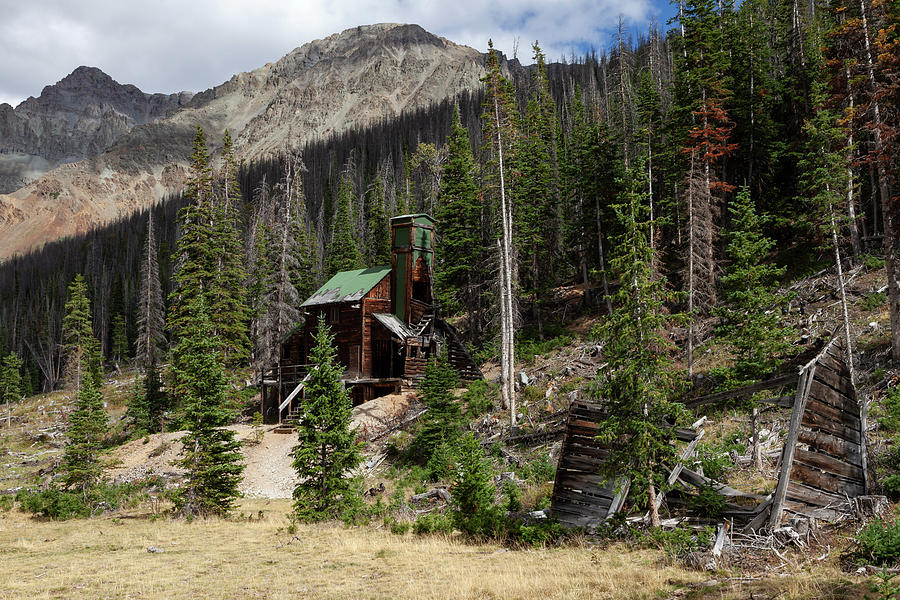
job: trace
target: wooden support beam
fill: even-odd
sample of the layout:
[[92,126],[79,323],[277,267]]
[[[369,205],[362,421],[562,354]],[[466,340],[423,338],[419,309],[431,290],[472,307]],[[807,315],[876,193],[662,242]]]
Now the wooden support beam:
[[798,380],[799,375],[795,373],[788,373],[763,382],[758,383],[727,391],[720,392],[685,400],[684,404],[688,407],[695,407],[753,394],[757,392],[781,387],[794,385]]
[[798,438],[808,395],[815,373],[816,368],[815,361],[805,366],[800,375],[788,433],[780,460],[781,469],[777,486],[773,496],[771,513],[769,523],[770,529],[775,529],[780,523],[783,514],[785,497],[790,478]]

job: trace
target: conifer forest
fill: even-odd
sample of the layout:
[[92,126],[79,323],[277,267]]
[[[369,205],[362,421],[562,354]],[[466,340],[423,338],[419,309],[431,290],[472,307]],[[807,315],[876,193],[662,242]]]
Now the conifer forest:
[[[604,522],[593,534],[616,536],[638,524],[659,532],[687,505],[687,537],[627,533],[629,542],[685,557],[710,546],[719,568],[724,537],[733,548],[786,547],[756,534],[825,494],[835,502],[900,494],[900,342],[900,54],[900,0],[677,0],[673,19],[639,31],[620,24],[609,46],[552,62],[536,40],[523,61],[488,48],[481,88],[368,126],[301,144],[287,135],[281,151],[266,160],[242,161],[236,132],[214,140],[197,126],[184,191],[130,217],[0,262],[0,410],[28,396],[69,389],[72,404],[56,487],[83,498],[106,492],[99,452],[116,444],[185,430],[176,464],[185,475],[169,497],[175,517],[228,516],[239,510],[243,448],[253,443],[232,429],[237,421],[262,427],[267,385],[277,385],[273,424],[295,421],[290,531],[305,522],[338,519],[357,524],[375,516],[391,534],[460,534],[466,539],[538,547],[566,537],[545,511],[565,497],[567,459],[604,493]],[[420,359],[415,422],[364,441],[344,379],[337,318],[300,306],[336,274],[392,265],[392,217],[425,214],[434,220],[433,310],[398,326],[412,338],[443,332],[446,349]],[[359,484],[386,458],[400,476],[410,467],[422,482],[450,482],[447,489],[415,486],[411,502],[446,503],[446,511],[419,510],[405,523],[387,492]],[[858,568],[896,567],[898,526],[877,529],[851,531]],[[308,331],[310,366],[286,389],[272,374],[297,331]],[[108,423],[103,403],[104,374],[136,373],[121,424]],[[33,512],[62,511],[51,486],[18,499]],[[842,438],[816,417],[854,413],[852,434]],[[705,418],[740,423],[737,434],[715,433]],[[886,570],[879,581],[881,597],[900,597]],[[740,465],[756,475],[736,483],[724,474]],[[516,484],[526,481],[545,486],[525,499]],[[521,459],[537,443],[548,443],[534,463]],[[463,354],[479,373],[472,379],[457,364]],[[817,396],[825,388],[847,402],[840,406]],[[368,455],[365,444],[375,440],[385,447]],[[508,466],[495,478],[491,460]]]

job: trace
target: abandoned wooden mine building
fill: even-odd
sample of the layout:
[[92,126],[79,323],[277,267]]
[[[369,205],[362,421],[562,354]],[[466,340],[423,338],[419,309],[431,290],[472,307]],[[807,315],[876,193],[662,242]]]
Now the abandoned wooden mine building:
[[300,407],[304,384],[309,372],[309,356],[319,315],[323,315],[334,336],[338,360],[344,368],[343,381],[350,389],[354,404],[359,404],[380,396],[414,386],[423,375],[428,359],[446,345],[450,361],[464,380],[482,378],[481,372],[458,338],[453,328],[438,315],[434,301],[433,266],[435,243],[434,219],[424,214],[412,214],[391,218],[392,242],[391,264],[337,273],[301,304],[304,320],[280,342],[280,360],[262,376],[261,409],[266,422],[280,422],[296,414]]

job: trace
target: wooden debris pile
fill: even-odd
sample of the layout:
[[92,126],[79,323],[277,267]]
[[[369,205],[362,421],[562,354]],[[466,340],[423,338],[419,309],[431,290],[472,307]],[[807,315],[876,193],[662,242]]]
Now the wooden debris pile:
[[[853,499],[866,495],[869,485],[866,451],[866,411],[864,403],[859,402],[839,337],[834,337],[818,354],[795,373],[790,373],[731,392],[712,394],[691,401],[691,406],[700,406],[739,396],[796,385],[796,394],[775,396],[770,402],[793,410],[777,469],[778,486],[772,494],[765,496],[746,493],[706,477],[687,467],[703,434],[702,418],[689,429],[679,431],[678,438],[687,444],[680,456],[680,461],[668,474],[668,487],[680,484],[687,489],[713,490],[723,497],[725,509],[720,517],[748,535],[757,535],[759,530],[778,531],[786,514],[789,518],[834,520],[858,510]],[[596,439],[599,424],[606,416],[601,405],[584,401],[574,401],[570,407],[554,487],[551,514],[565,526],[594,528],[622,508],[628,489],[627,480],[609,481],[599,474],[610,452]],[[680,494],[672,492],[667,502],[671,507],[688,506]],[[676,521],[703,521],[702,516]],[[662,504],[665,495],[659,493],[657,503]]]

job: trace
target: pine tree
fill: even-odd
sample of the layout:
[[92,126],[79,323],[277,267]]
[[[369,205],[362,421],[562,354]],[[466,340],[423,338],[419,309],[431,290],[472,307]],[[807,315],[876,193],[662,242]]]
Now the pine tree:
[[[436,288],[442,308],[450,314],[465,310],[474,315],[479,308],[480,286],[479,264],[481,259],[480,237],[481,201],[475,178],[475,166],[468,131],[460,122],[459,107],[453,111],[450,133],[447,140],[448,156],[444,169],[436,214],[436,228],[440,236],[440,251],[437,256],[435,272]],[[481,320],[476,316],[472,321],[476,323]]]
[[67,380],[75,388],[76,393],[88,374],[93,377],[96,385],[100,385],[102,376],[101,369],[99,346],[93,333],[90,303],[87,297],[87,288],[83,275],[77,274],[69,288],[69,299],[65,306],[66,314],[63,320],[63,347],[66,363]]
[[[724,305],[713,312],[721,319],[715,333],[732,352],[735,364],[726,371],[727,379],[723,388],[730,389],[751,384],[772,374],[780,363],[784,354],[790,349],[793,329],[782,324],[780,316],[785,303],[784,297],[773,290],[785,270],[767,261],[775,242],[761,233],[766,219],[757,215],[747,186],[743,186],[730,207],[732,226],[725,254],[731,261],[722,280]],[[751,401],[751,433],[754,463],[757,468],[763,468],[757,425],[758,407]]]
[[202,296],[190,302],[187,308],[188,322],[172,354],[173,393],[182,406],[182,422],[187,431],[182,439],[183,449],[177,464],[186,470],[185,480],[175,502],[179,514],[185,517],[201,515],[226,515],[232,510],[235,499],[240,495],[238,488],[244,466],[241,462],[240,442],[235,439],[234,432],[224,428],[231,422],[231,415],[225,404],[226,381],[217,342],[212,333],[212,325],[207,315]]
[[494,489],[491,470],[478,440],[469,432],[461,438],[458,451],[459,458],[456,465],[452,487],[451,515],[455,527],[469,535],[496,535],[501,514],[494,502]]
[[209,290],[205,297],[214,334],[219,338],[225,366],[235,366],[244,365],[249,357],[248,327],[250,316],[245,285],[247,275],[244,265],[243,245],[238,234],[237,214],[242,201],[237,176],[237,167],[230,135],[226,129],[223,141],[223,167],[219,179],[215,196],[213,238],[211,242],[214,247],[217,261]]
[[159,369],[156,364],[150,363],[143,376],[136,377],[128,403],[126,418],[136,434],[164,432],[165,426],[165,414],[170,408],[169,398],[163,387]]
[[424,464],[428,464],[430,459],[442,448],[453,448],[461,433],[462,413],[459,401],[452,393],[459,383],[459,376],[455,369],[450,365],[445,350],[441,355],[431,360],[426,367],[424,376],[419,386],[423,402],[427,408],[415,437],[412,447],[417,460]]
[[207,295],[211,293],[218,263],[218,256],[222,249],[213,244],[217,238],[211,173],[205,135],[199,126],[193,143],[190,171],[184,194],[187,204],[178,212],[181,230],[173,260],[175,264],[174,288],[169,297],[170,310],[168,317],[168,327],[176,341],[191,325],[190,321],[192,314],[191,303],[202,297],[206,303]]
[[302,521],[313,521],[338,517],[354,506],[359,496],[359,483],[350,475],[360,462],[359,446],[351,429],[352,407],[350,396],[341,379],[342,368],[337,362],[333,339],[324,320],[324,315],[320,315],[310,356],[312,371],[304,391],[303,417],[298,426],[298,444],[295,448],[293,466],[301,480],[294,492],[294,514]]
[[391,232],[386,209],[384,185],[380,174],[375,179],[367,195],[366,225],[367,229],[367,263],[371,265],[391,265]]
[[89,373],[84,373],[73,412],[69,413],[66,434],[67,440],[62,461],[61,469],[64,474],[63,480],[66,487],[78,489],[85,495],[92,486],[98,482],[102,474],[102,466],[100,454],[102,440],[108,429],[108,419],[103,406],[103,396],[97,380]]
[[641,160],[625,173],[621,202],[614,207],[623,231],[610,266],[619,277],[620,286],[614,297],[615,311],[600,329],[607,367],[599,376],[594,392],[605,404],[607,419],[601,423],[598,437],[610,445],[610,455],[604,475],[613,480],[623,476],[630,478],[632,492],[646,494],[652,526],[659,526],[656,491],[663,478],[662,464],[673,465],[675,457],[675,422],[683,409],[670,399],[677,390],[677,379],[672,364],[673,347],[664,330],[673,318],[664,309],[665,302],[672,300],[663,282],[654,276],[651,268],[652,252],[647,241],[648,230],[645,170]]
[[125,318],[121,313],[113,317],[112,330],[112,354],[114,359],[117,363],[128,358],[129,352],[129,346]]
[[556,160],[556,113],[555,102],[550,94],[543,52],[536,42],[533,47],[537,70],[532,94],[526,106],[517,144],[515,167],[517,171],[513,193],[514,234],[519,256],[529,258],[519,266],[523,273],[520,279],[529,294],[533,295],[533,304],[539,335],[543,336],[541,307],[554,281],[555,258],[558,254],[561,231],[558,197],[558,166]]
[[153,225],[153,216],[151,212],[148,216],[147,231],[141,263],[138,317],[137,321],[138,331],[135,354],[139,368],[146,370],[150,364],[159,364],[162,359],[165,342],[164,333],[165,317],[159,268],[157,243]]
[[21,372],[22,366],[22,362],[18,355],[14,352],[10,352],[3,357],[2,365],[0,365],[0,403],[6,403],[8,412],[13,402],[17,402],[22,398],[23,392],[22,376]]
[[337,214],[334,223],[334,228],[331,241],[326,252],[325,267],[326,277],[330,277],[339,272],[362,268],[362,257],[357,236],[354,234],[355,228],[352,216],[353,188],[349,173],[344,173],[339,190],[339,201]]

